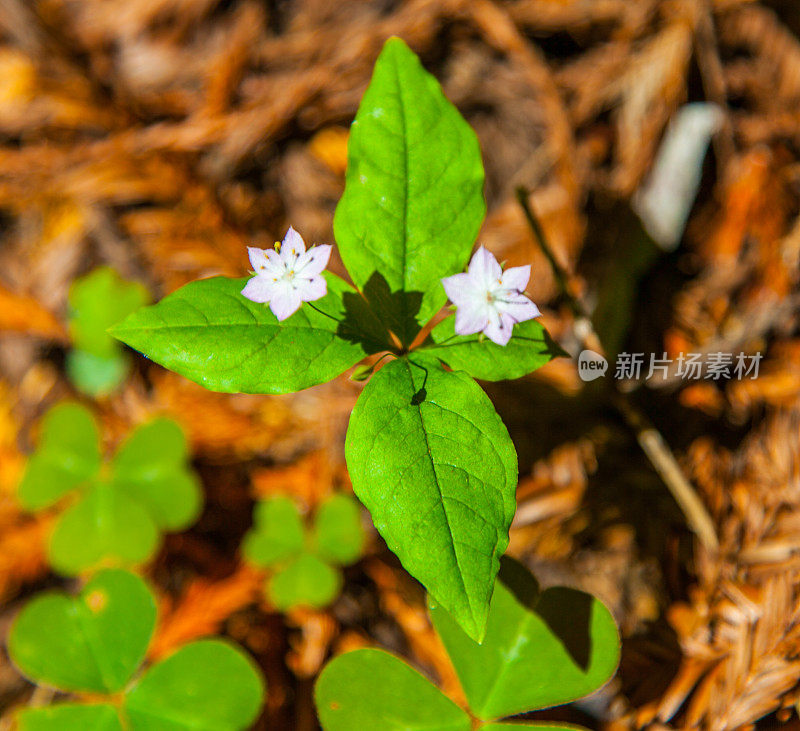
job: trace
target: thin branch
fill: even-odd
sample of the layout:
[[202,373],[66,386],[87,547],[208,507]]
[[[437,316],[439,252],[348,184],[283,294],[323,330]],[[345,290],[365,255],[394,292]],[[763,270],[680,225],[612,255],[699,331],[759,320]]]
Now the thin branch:
[[552,269],[558,288],[567,301],[575,316],[584,319],[590,319],[589,315],[580,300],[572,294],[568,282],[568,274],[558,261],[548,243],[541,225],[529,205],[529,193],[525,187],[519,185],[516,189],[516,195],[529,225],[532,230],[543,253],[547,259]]
[[[626,393],[621,392],[615,382],[611,402],[634,433],[641,448],[667,487],[683,513],[690,528],[697,536],[706,549],[713,553],[718,552],[719,544],[714,523],[706,507],[681,469],[666,440]],[[591,321],[590,316],[580,300],[571,290],[568,276],[557,260],[547,241],[543,231],[528,202],[528,191],[520,186],[516,192],[522,209],[539,245],[552,268],[561,295],[565,298],[576,317],[575,330],[581,345],[581,349],[590,349],[603,355],[605,351]]]

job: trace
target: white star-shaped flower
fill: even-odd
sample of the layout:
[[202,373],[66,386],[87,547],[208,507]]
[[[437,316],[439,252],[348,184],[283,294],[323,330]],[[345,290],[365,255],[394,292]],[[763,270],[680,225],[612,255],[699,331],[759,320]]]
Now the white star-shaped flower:
[[473,255],[466,273],[460,273],[441,280],[449,298],[456,307],[455,320],[455,332],[461,336],[481,332],[498,345],[504,346],[510,341],[514,324],[540,316],[540,310],[524,293],[530,277],[530,265],[510,268],[503,271],[496,258],[482,245]]
[[248,247],[248,252],[255,276],[247,282],[240,294],[256,303],[269,303],[270,309],[279,321],[285,320],[300,308],[301,304],[322,298],[327,292],[327,283],[322,273],[328,263],[332,247],[328,245],[315,246],[307,251],[302,237],[290,226],[281,244],[276,243],[275,250]]

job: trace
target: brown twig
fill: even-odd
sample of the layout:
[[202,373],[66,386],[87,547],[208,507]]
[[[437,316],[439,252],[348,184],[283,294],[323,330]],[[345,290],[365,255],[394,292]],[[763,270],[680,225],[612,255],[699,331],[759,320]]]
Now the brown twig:
[[[719,544],[714,523],[704,504],[682,471],[675,457],[666,441],[658,430],[628,396],[615,386],[612,392],[612,403],[634,433],[641,448],[670,491],[686,518],[688,525],[709,552],[718,552]],[[517,197],[529,224],[541,249],[553,269],[555,279],[561,294],[569,304],[576,317],[576,333],[583,349],[593,350],[603,355],[604,350],[586,309],[578,298],[571,290],[567,273],[557,260],[528,201],[528,191],[521,186],[517,191]]]

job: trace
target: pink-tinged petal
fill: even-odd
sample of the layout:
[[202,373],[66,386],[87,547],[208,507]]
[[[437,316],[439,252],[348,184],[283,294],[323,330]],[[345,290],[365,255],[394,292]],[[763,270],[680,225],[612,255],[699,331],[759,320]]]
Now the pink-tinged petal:
[[531,265],[513,267],[505,270],[502,275],[502,287],[521,293],[524,292],[528,284],[530,277]]
[[457,335],[469,335],[477,333],[483,330],[488,325],[488,307],[476,304],[466,306],[458,307],[455,314],[455,319],[454,329]]
[[498,309],[502,312],[508,314],[515,322],[520,323],[540,316],[541,314],[537,306],[531,300],[524,296],[518,295],[497,303]]
[[274,291],[269,303],[270,309],[279,321],[285,320],[300,308],[302,301],[299,292],[292,286],[285,283]]
[[242,295],[253,302],[261,303],[265,303],[269,301],[273,295],[276,289],[275,283],[271,279],[260,276],[255,276],[249,280],[241,292]]
[[469,276],[472,278],[476,285],[487,290],[499,283],[502,277],[502,270],[494,255],[489,252],[484,246],[480,246],[472,256],[468,269]]
[[498,313],[497,315],[489,318],[489,322],[482,332],[495,343],[501,346],[505,346],[509,341],[512,336],[514,321],[507,313]]
[[327,283],[324,277],[320,275],[317,275],[309,278],[295,279],[295,286],[302,300],[306,302],[314,301],[324,297],[327,293]]
[[440,280],[450,301],[457,306],[467,306],[479,299],[485,299],[485,294],[481,294],[476,287],[474,282],[468,273],[459,273]]
[[306,252],[306,247],[304,241],[298,232],[297,232],[290,226],[281,244],[281,255],[286,251],[288,255],[291,255],[297,257]]
[[296,263],[296,272],[304,277],[310,277],[321,274],[328,264],[332,249],[332,245],[319,245],[313,247],[299,257]]

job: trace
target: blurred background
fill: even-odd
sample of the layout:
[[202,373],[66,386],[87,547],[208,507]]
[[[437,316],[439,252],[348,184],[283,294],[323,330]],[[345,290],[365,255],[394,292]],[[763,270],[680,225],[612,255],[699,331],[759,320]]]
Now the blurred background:
[[[532,567],[542,582],[574,585],[597,594],[614,611],[624,639],[619,675],[591,701],[531,717],[570,720],[595,728],[800,728],[794,707],[800,697],[800,348],[798,316],[800,89],[800,3],[733,0],[381,0],[0,0],[0,590],[2,635],[22,602],[43,587],[70,585],[48,571],[44,548],[55,515],[22,512],[14,495],[42,413],[63,398],[81,398],[99,415],[109,450],[135,425],[163,413],[183,424],[206,495],[205,511],[192,529],[169,537],[146,573],[162,599],[154,654],[215,631],[242,642],[266,673],[270,698],[257,728],[316,730],[312,683],[329,654],[374,643],[407,657],[458,699],[458,683],[426,616],[423,593],[372,531],[364,558],[346,571],[343,593],[329,609],[276,612],[260,591],[261,577],[241,563],[238,550],[257,498],[286,491],[309,512],[330,492],[349,489],[342,444],[349,414],[362,385],[342,379],[286,398],[213,394],[138,357],[119,383],[83,395],[68,362],[77,337],[69,301],[71,283],[102,264],[143,285],[154,301],[196,277],[247,275],[246,245],[269,246],[293,224],[309,243],[333,243],[332,216],[345,182],[347,132],[383,41],[398,34],[416,51],[478,134],[486,166],[488,215],[479,240],[511,264],[533,263],[529,294],[542,310],[551,335],[573,354],[584,337],[515,196],[520,185],[576,295],[591,314],[608,353],[762,353],[758,379],[641,380],[627,384],[626,403],[652,421],[711,517],[720,550],[698,539],[605,388],[583,385],[573,359],[561,358],[520,382],[486,386],[513,436],[520,459],[519,508],[509,551]],[[33,688],[1,657],[0,709],[28,703]]]

